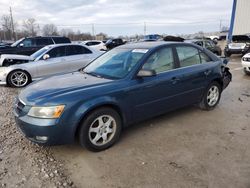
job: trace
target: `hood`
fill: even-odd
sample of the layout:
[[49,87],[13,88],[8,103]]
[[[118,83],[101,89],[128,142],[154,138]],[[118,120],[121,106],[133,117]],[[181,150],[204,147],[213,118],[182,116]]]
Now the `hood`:
[[49,101],[55,102],[55,98],[69,94],[71,94],[70,98],[73,98],[81,96],[84,97],[83,93],[87,94],[89,90],[94,89],[113,82],[113,80],[106,79],[93,76],[80,72],[74,72],[72,73],[64,74],[47,78],[33,83],[20,92],[19,98],[27,104],[32,105],[37,104],[35,105],[43,104]]
[[250,58],[250,53],[248,53],[243,56],[245,58]]
[[0,55],[0,65],[1,67],[5,59],[21,60],[29,60],[31,61],[35,59],[30,56],[21,55],[11,54],[2,54],[4,55]]

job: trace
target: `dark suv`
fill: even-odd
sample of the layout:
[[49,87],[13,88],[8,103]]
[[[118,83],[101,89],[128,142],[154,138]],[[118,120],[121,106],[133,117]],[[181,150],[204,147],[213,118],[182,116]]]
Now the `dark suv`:
[[0,48],[0,54],[13,54],[30,55],[32,54],[43,47],[48,45],[55,44],[67,43],[71,43],[70,39],[65,37],[54,36],[52,37],[31,37],[23,38],[17,41],[10,46],[7,46]]
[[105,47],[106,46],[108,50],[110,50],[118,46],[125,44],[125,43],[122,39],[118,38],[116,39],[110,39],[105,43]]
[[233,54],[239,54],[244,55],[249,52],[250,52],[250,36],[246,35],[234,35],[232,38],[232,42],[228,43],[225,48],[224,52],[225,56],[229,57]]

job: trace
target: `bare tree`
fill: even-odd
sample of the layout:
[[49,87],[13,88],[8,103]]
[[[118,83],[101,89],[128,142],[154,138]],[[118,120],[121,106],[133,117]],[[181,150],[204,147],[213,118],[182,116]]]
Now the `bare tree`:
[[25,35],[32,36],[36,36],[39,30],[39,24],[37,24],[35,19],[34,18],[30,18],[26,20],[23,22],[24,32],[25,30]]
[[3,31],[4,33],[4,39],[7,40],[11,40],[12,36],[12,28],[11,17],[8,15],[3,15],[1,19]]
[[43,26],[42,31],[42,32],[44,36],[54,36],[58,35],[57,27],[53,24],[47,24]]

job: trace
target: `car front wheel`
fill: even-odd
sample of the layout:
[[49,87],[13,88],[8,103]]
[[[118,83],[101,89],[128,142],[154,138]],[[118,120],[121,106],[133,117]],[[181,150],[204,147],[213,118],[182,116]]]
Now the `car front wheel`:
[[243,69],[243,70],[245,74],[250,76],[250,72],[246,70],[246,68]]
[[199,105],[201,109],[206,110],[211,110],[215,108],[219,102],[220,100],[222,90],[220,84],[217,82],[212,82],[208,87],[206,90],[204,95]]
[[90,150],[95,152],[104,150],[112,146],[119,138],[121,132],[122,126],[120,115],[114,110],[111,108],[104,107],[99,109],[95,110],[86,117],[81,126],[79,134],[79,139],[81,146],[85,147]]
[[8,84],[12,87],[16,87],[18,88],[26,86],[28,83],[29,85],[30,79],[29,74],[27,72],[20,70],[16,70],[14,71],[13,71],[8,75],[7,80]]

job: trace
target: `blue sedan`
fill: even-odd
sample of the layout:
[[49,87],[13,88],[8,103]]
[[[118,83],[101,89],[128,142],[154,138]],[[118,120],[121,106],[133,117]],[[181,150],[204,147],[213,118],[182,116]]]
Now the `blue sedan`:
[[222,91],[227,87],[230,82],[232,77],[230,72],[221,59],[205,49],[195,45],[182,42],[146,42],[123,45],[104,54],[95,60],[86,67],[76,72],[51,77],[34,83],[22,90],[15,103],[14,112],[17,125],[27,138],[32,141],[41,144],[49,145],[73,143],[76,140],[83,146],[93,151],[100,151],[109,148],[119,139],[122,129],[137,122],[163,114],[169,111],[190,105],[197,104],[204,110],[213,110],[219,102]]

